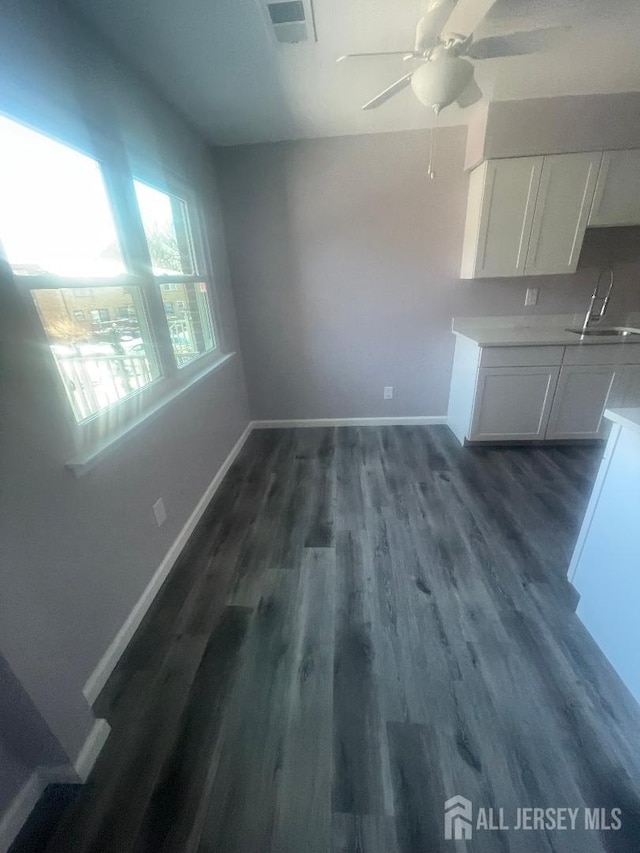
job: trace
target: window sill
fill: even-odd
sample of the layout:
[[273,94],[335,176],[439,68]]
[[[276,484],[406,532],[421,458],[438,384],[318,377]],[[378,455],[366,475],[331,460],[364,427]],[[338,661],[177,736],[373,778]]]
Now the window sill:
[[230,352],[219,357],[216,361],[190,376],[188,380],[156,401],[141,414],[131,420],[119,430],[115,431],[102,442],[75,456],[66,463],[66,467],[79,479],[90,471],[114,449],[154,418],[169,404],[177,399],[203,379],[218,371],[235,356],[236,352]]

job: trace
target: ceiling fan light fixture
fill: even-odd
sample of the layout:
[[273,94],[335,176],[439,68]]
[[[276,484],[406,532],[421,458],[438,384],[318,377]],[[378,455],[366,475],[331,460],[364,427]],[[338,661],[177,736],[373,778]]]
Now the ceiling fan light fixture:
[[[414,51],[383,51],[350,54],[340,57],[338,61],[350,58],[397,55],[420,65],[413,71],[404,75],[366,103],[362,110],[376,109],[410,85],[421,104],[434,111],[435,115],[455,101],[462,110],[482,98],[482,93],[474,79],[474,66],[463,56],[475,59],[497,56],[517,55],[518,44],[511,45],[505,37],[474,41],[474,31],[499,0],[426,0],[426,11],[417,26]],[[531,46],[520,44],[519,52],[531,52]]]
[[449,56],[443,53],[430,61],[426,62],[415,70],[411,78],[411,86],[415,95],[424,106],[434,109],[438,112],[455,101],[469,83],[474,73],[473,64],[459,57]]

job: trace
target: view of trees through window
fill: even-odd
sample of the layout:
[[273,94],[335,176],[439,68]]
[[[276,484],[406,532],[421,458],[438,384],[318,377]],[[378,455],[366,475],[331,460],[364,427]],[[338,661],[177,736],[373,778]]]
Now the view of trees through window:
[[196,266],[193,254],[192,241],[185,201],[140,181],[135,180],[134,185],[154,274],[163,275],[174,273],[189,275],[196,273]]
[[150,255],[156,265],[162,269],[169,271],[181,272],[180,254],[176,237],[169,228],[160,229],[154,230],[147,234],[147,239]]

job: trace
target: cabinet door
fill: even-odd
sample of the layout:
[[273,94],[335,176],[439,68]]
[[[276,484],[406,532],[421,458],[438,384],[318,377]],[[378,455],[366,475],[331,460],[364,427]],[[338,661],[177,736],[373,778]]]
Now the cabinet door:
[[598,176],[592,208],[589,220],[589,226],[622,226],[640,224],[640,150],[628,150],[624,151],[604,151]]
[[532,440],[544,437],[559,372],[559,367],[504,367],[500,368],[481,368],[478,372],[478,378],[472,423],[469,440]]
[[561,370],[546,435],[546,439],[576,439],[603,438],[608,434],[611,423],[603,418],[604,409],[609,405],[612,393],[617,384],[620,369],[614,365],[597,366],[587,365],[564,365]]
[[576,270],[592,203],[601,153],[554,154],[544,158],[530,241],[525,266],[525,275],[571,273]]
[[471,173],[465,232],[461,278],[473,278],[523,275],[543,161],[541,156],[487,161]]

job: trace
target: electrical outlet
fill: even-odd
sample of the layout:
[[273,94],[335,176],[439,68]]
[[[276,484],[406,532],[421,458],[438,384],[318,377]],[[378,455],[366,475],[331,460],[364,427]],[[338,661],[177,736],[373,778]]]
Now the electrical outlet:
[[535,306],[538,301],[539,288],[527,288],[525,298],[525,306]]
[[393,398],[393,386],[385,386],[383,390],[383,397],[386,401]]
[[161,527],[167,518],[167,514],[164,502],[162,498],[160,498],[152,505],[153,513],[158,527]]

